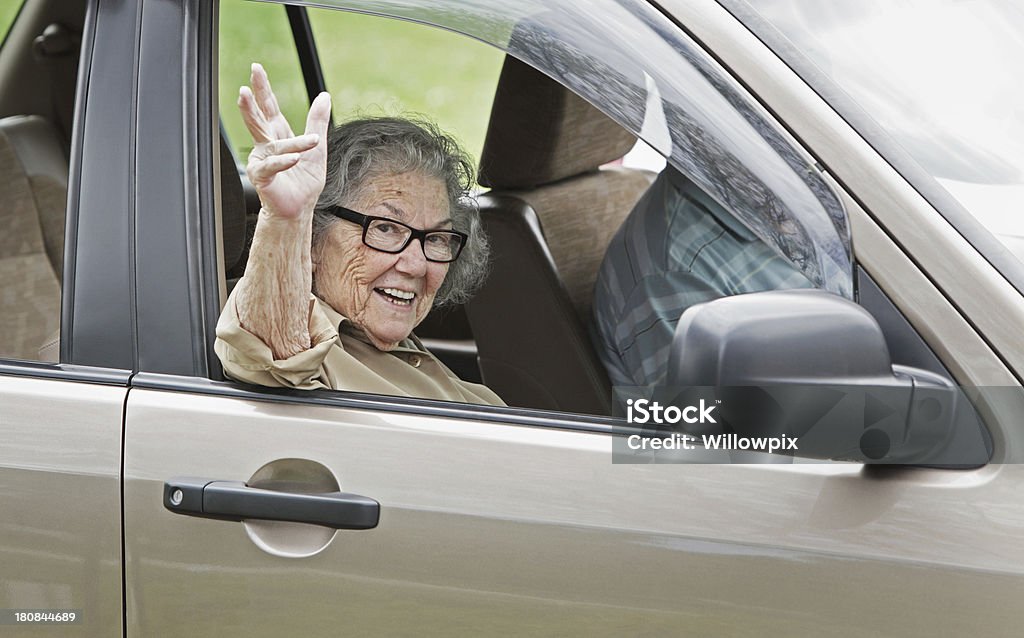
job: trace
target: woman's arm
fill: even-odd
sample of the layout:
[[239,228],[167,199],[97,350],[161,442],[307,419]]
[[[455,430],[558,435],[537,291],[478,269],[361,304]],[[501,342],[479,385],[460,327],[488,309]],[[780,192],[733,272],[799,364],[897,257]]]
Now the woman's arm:
[[275,359],[283,359],[310,348],[309,320],[312,271],[310,246],[313,209],[325,182],[327,129],[330,111],[330,96],[325,93],[320,94],[310,107],[304,136],[295,136],[280,110],[264,69],[258,64],[252,64],[251,89],[242,86],[238,102],[245,123],[253,138],[255,145],[248,158],[247,173],[260,198],[261,208],[245,272],[235,292],[235,305],[241,326],[264,341],[270,348]]

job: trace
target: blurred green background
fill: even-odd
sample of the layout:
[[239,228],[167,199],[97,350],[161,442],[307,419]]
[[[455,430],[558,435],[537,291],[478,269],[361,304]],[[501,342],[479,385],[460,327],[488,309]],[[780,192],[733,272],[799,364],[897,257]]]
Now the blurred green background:
[[[478,160],[504,53],[466,37],[437,29],[394,20],[324,9],[308,9],[328,89],[332,93],[335,123],[360,115],[386,115],[417,114],[429,117],[459,141]],[[266,67],[283,110],[296,132],[303,129],[308,101],[284,6],[241,0],[222,0],[220,20],[220,72],[219,91],[221,114],[240,161],[244,162],[252,144],[236,107],[239,86],[248,83],[250,64],[257,60]],[[23,0],[0,0],[0,35],[5,35]]]
[[0,0],[0,41],[5,36],[10,25],[16,15],[21,4],[22,0]]
[[[324,9],[308,9],[328,89],[332,96],[335,123],[360,115],[386,115],[417,114],[427,116],[460,141],[475,159],[479,157],[504,53],[467,37],[437,29],[395,20]],[[303,129],[308,102],[284,7],[238,0],[222,0],[220,22],[220,109],[227,131],[243,162],[252,144],[236,107],[239,86],[247,84],[251,62],[260,61],[267,70],[283,111],[296,132]]]

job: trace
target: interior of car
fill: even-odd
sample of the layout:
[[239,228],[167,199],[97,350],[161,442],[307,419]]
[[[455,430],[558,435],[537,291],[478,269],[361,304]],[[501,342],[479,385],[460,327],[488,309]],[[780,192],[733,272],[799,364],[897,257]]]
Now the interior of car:
[[[488,384],[511,405],[592,414],[609,414],[610,383],[589,338],[590,304],[596,273],[609,239],[655,176],[652,171],[615,165],[635,144],[636,138],[579,96],[516,58],[506,55],[492,105],[479,170],[481,191],[478,197],[483,223],[493,245],[493,262],[487,284],[467,306],[436,308],[416,332],[427,346],[462,377]],[[12,28],[0,58],[0,85],[31,86],[31,90],[3,92],[0,102],[0,173],[11,186],[4,191],[4,223],[11,230],[0,244],[0,268],[12,284],[4,287],[2,355],[19,359],[57,362],[65,210],[76,70],[85,3],[34,1],[28,2]],[[222,127],[220,158],[222,249],[228,291],[243,273],[258,211],[258,200]]]
[[[480,185],[489,188],[478,197],[482,221],[493,246],[493,260],[486,284],[465,307],[439,308],[416,330],[428,348],[467,379],[481,379],[510,405],[591,414],[610,414],[611,385],[588,335],[591,298],[597,271],[610,238],[655,176],[651,171],[606,165],[624,156],[637,142],[632,135],[587,102],[548,77],[512,57],[507,57],[499,80],[480,165]],[[222,185],[225,261],[230,286],[244,270],[245,245],[252,235],[256,211],[239,209],[248,201],[240,192],[250,187],[243,177],[223,167],[228,166],[227,148],[222,145]]]
[[[598,269],[610,238],[655,176],[653,171],[614,165],[636,145],[635,137],[582,98],[537,70],[511,56],[506,56],[497,84],[478,170],[481,191],[477,198],[483,224],[492,244],[492,262],[487,282],[466,306],[436,308],[415,331],[425,345],[462,378],[486,383],[511,406],[603,415],[610,414],[611,385],[589,337],[591,299]],[[222,189],[226,270],[229,289],[244,270],[245,248],[252,235],[258,204],[244,175],[227,170],[227,150],[222,148]]]
[[71,130],[80,37],[84,20],[84,3],[70,2],[27,3],[6,37],[0,57],[0,141],[0,180],[5,186],[0,197],[4,232],[0,237],[0,272],[5,282],[0,303],[0,355],[17,359],[55,361],[59,315]]
[[[467,305],[436,308],[415,331],[427,347],[463,379],[487,384],[511,406],[593,415],[611,415],[611,384],[591,341],[592,299],[597,272],[610,239],[657,174],[651,169],[624,166],[621,161],[637,144],[637,138],[580,95],[509,53],[504,59],[496,79],[480,155],[476,198],[493,250],[488,282]],[[78,55],[86,2],[27,0],[14,22],[0,54],[0,175],[11,186],[3,192],[3,222],[11,231],[0,242],[0,268],[9,283],[3,291],[0,355],[16,359],[57,362],[59,354],[60,286],[65,236],[64,220]],[[234,113],[222,90],[219,150],[220,216],[225,295],[243,274],[260,203],[244,172],[244,135],[224,124]],[[312,31],[295,22],[295,7],[271,6],[254,3],[234,3],[277,11],[276,19],[291,26],[286,43],[300,58],[292,80],[314,95],[317,84],[324,87]]]

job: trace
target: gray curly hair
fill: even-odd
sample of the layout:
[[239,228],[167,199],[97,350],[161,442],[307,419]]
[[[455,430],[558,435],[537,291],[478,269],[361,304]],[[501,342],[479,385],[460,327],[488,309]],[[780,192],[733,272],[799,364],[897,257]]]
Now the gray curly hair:
[[475,172],[471,159],[454,140],[429,121],[387,117],[357,119],[336,126],[328,135],[328,150],[326,183],[314,211],[312,234],[312,251],[318,252],[329,229],[341,220],[326,210],[334,206],[347,206],[358,197],[362,188],[373,178],[386,173],[398,174],[417,171],[440,179],[446,183],[453,228],[470,236],[458,260],[452,263],[435,299],[434,306],[465,303],[486,279],[490,247],[482,226],[475,201],[468,195],[475,182]]

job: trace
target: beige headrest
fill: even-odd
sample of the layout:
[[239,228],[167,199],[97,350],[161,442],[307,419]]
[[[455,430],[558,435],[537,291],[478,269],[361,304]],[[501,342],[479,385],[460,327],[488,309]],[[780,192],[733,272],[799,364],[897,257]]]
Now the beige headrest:
[[517,189],[530,188],[594,170],[600,166],[621,157],[632,148],[636,138],[583,99],[545,75],[511,56],[506,56],[497,89],[480,164],[480,185],[497,189]]

